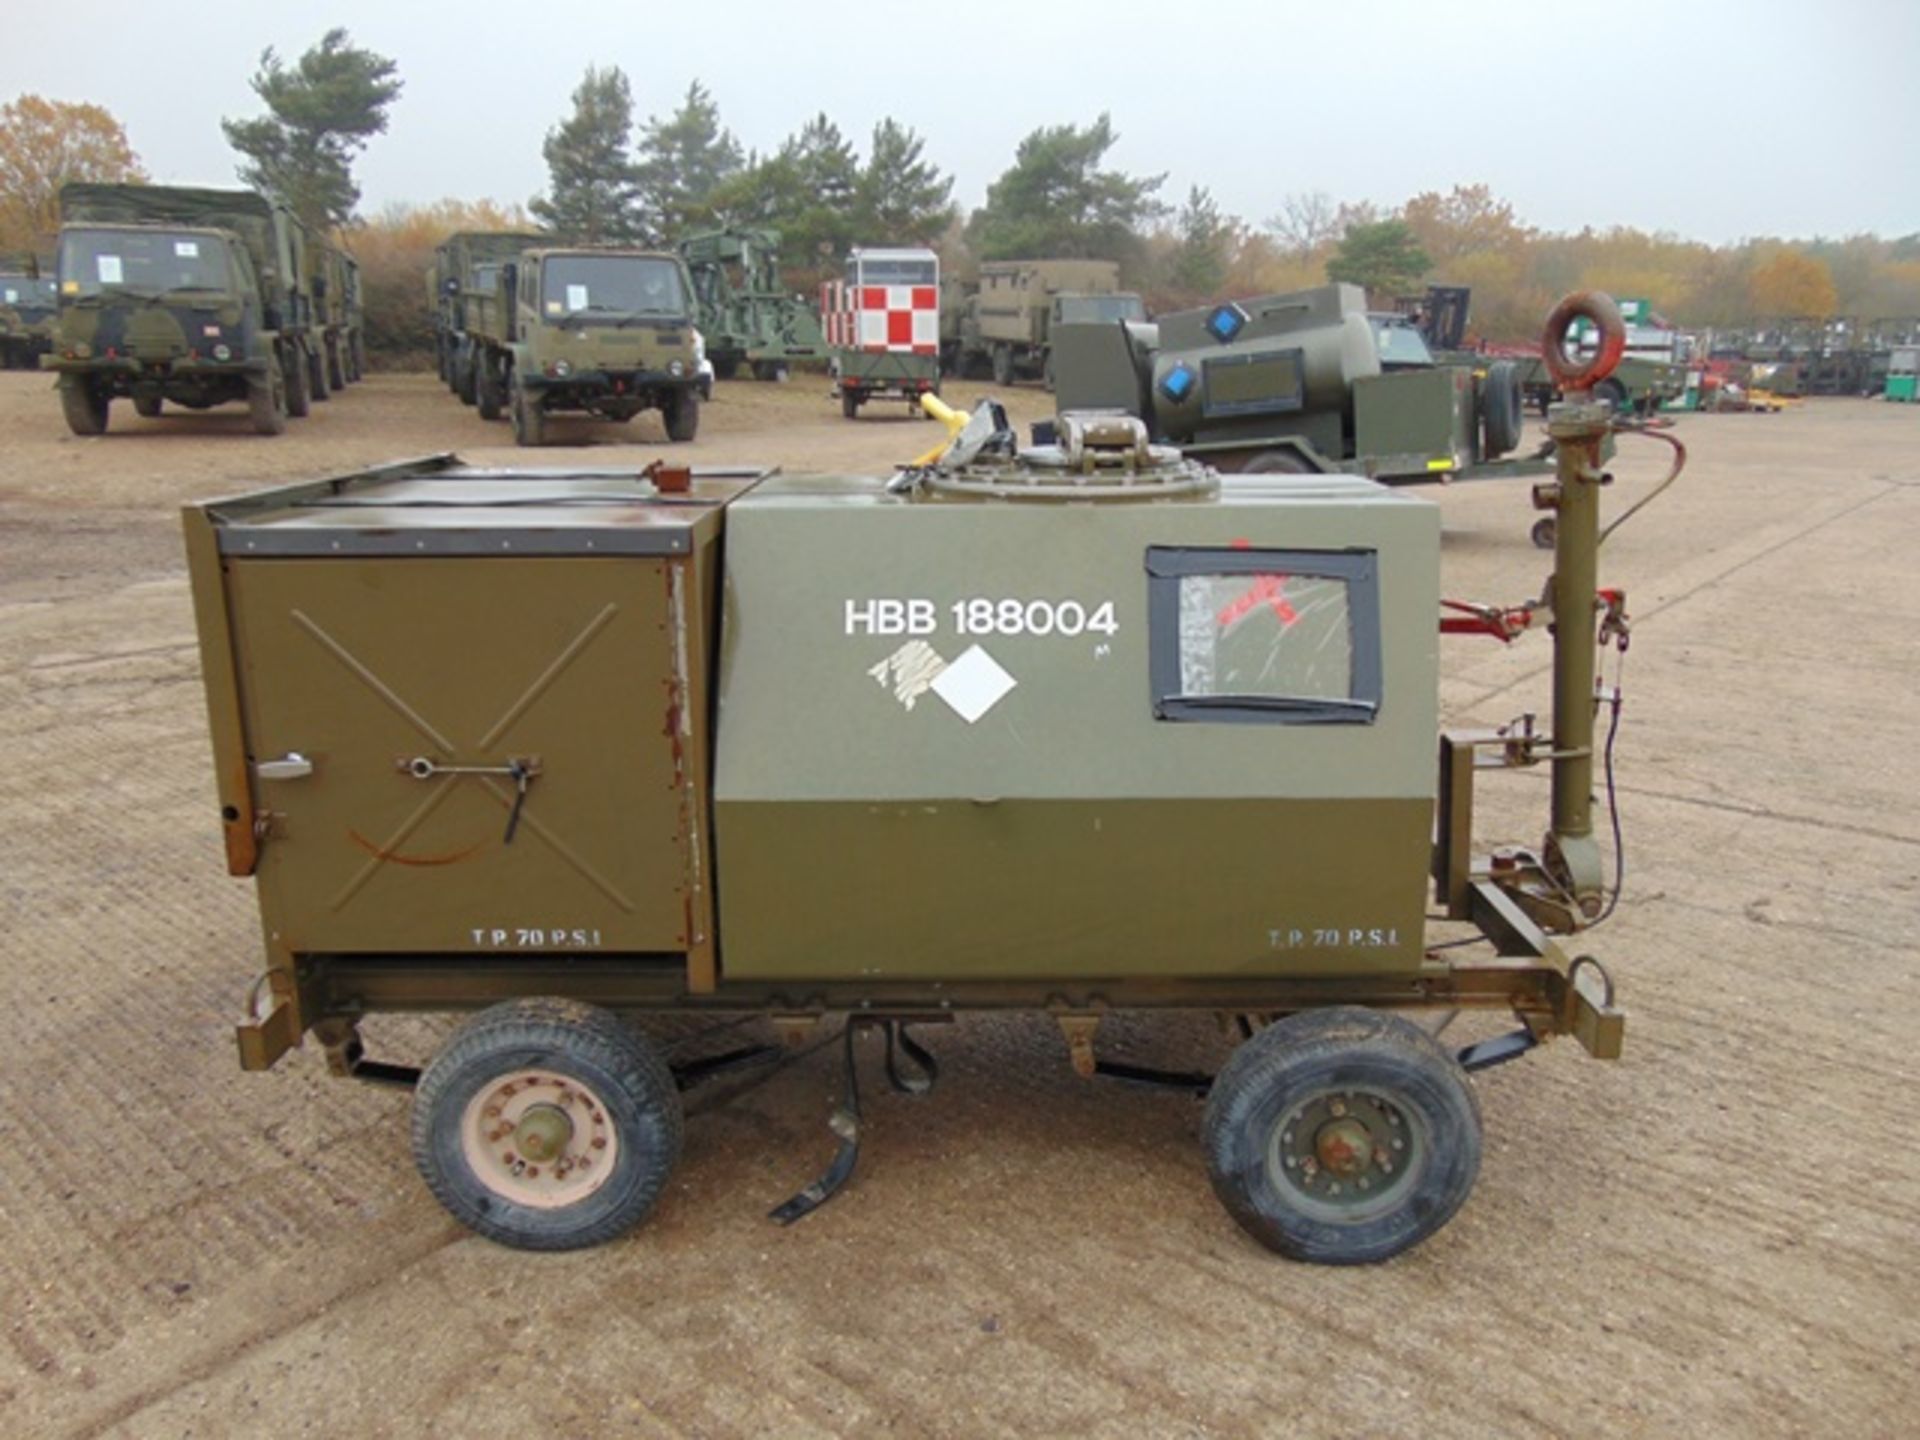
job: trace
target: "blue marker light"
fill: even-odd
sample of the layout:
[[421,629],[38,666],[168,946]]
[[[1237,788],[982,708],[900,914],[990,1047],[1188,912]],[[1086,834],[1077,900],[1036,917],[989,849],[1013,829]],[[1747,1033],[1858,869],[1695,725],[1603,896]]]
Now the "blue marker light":
[[1168,372],[1161,382],[1160,388],[1163,394],[1176,403],[1183,401],[1193,390],[1195,383],[1195,373],[1184,362],[1178,364]]
[[1241,332],[1248,320],[1248,315],[1237,305],[1228,303],[1218,306],[1208,316],[1204,326],[1222,344],[1231,342]]

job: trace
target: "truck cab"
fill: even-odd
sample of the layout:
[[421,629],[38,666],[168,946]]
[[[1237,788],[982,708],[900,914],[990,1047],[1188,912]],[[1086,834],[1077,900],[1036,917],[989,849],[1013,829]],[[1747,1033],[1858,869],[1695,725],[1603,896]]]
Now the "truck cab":
[[57,307],[57,286],[53,279],[16,271],[0,271],[0,366],[6,368],[29,367],[50,348],[52,320]]
[[698,362],[694,340],[693,290],[685,264],[676,254],[654,251],[571,248],[530,250],[501,272],[501,284],[514,295],[509,337],[475,336],[477,381],[490,397],[498,387],[510,400],[517,442],[525,446],[546,443],[548,416],[569,411],[624,422],[646,409],[659,409],[670,441],[692,441],[699,419]]

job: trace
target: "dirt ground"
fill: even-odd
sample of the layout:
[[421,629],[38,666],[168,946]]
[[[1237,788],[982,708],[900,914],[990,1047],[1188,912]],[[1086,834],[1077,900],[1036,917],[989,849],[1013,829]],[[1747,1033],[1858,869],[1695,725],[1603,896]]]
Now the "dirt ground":
[[[519,1254],[470,1236],[431,1200],[408,1159],[405,1094],[329,1079],[311,1050],[260,1076],[237,1071],[230,1029],[260,956],[252,892],[223,872],[176,510],[179,501],[441,449],[504,462],[525,458],[427,377],[376,377],[273,440],[248,435],[241,414],[140,421],[119,406],[107,437],[73,440],[39,377],[0,374],[0,944],[0,1435],[1243,1435],[1910,1436],[1920,1395],[1920,1150],[1907,1135],[1920,990],[1920,685],[1920,411],[1870,402],[1816,401],[1783,415],[1683,417],[1694,462],[1679,486],[1607,544],[1603,576],[1628,588],[1636,619],[1619,756],[1630,874],[1618,915],[1594,937],[1631,1012],[1625,1059],[1599,1065],[1567,1041],[1476,1077],[1489,1142],[1477,1194],[1440,1236],[1389,1265],[1347,1272],[1287,1264],[1252,1246],[1211,1197],[1190,1098],[1074,1079],[1056,1033],[1039,1017],[973,1019],[931,1035],[945,1074],[924,1101],[868,1087],[868,1145],[855,1183],[825,1211],[784,1232],[763,1217],[828,1158],[831,1051],[720,1107],[695,1099],[684,1160],[654,1220],[616,1245],[563,1257]],[[815,379],[721,386],[690,459],[867,469],[910,457],[936,430],[898,416],[843,422]],[[1494,483],[1431,491],[1444,509],[1447,592],[1511,603],[1534,594],[1546,563],[1528,544],[1526,486]],[[1447,719],[1493,724],[1546,705],[1547,645],[1536,635],[1505,651],[1486,639],[1443,642]],[[1111,1028],[1114,1053],[1161,1064],[1217,1064],[1211,1028],[1190,1019],[1135,1019]],[[1547,803],[1543,777],[1505,778],[1484,838],[1534,839]],[[596,464],[666,452],[652,419],[594,430]],[[1650,444],[1618,463],[1614,511],[1649,489],[1662,460]],[[424,1054],[441,1024],[408,1019],[371,1037],[395,1059]],[[1044,396],[1023,390],[1015,413],[1043,414]]]

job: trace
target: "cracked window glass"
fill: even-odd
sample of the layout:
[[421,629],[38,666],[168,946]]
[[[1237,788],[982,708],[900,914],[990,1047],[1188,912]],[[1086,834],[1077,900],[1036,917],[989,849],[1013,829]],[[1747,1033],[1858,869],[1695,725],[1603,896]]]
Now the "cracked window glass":
[[1353,697],[1353,640],[1348,581],[1344,578],[1276,573],[1193,574],[1178,578],[1179,692],[1188,697],[1231,696],[1343,701]]

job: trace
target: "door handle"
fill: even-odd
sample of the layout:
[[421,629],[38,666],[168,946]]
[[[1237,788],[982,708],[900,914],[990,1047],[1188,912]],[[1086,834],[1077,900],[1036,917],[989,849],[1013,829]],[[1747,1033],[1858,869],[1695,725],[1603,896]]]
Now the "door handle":
[[307,777],[313,773],[313,761],[298,752],[290,752],[281,758],[256,762],[255,773],[258,778],[264,780],[288,780]]

